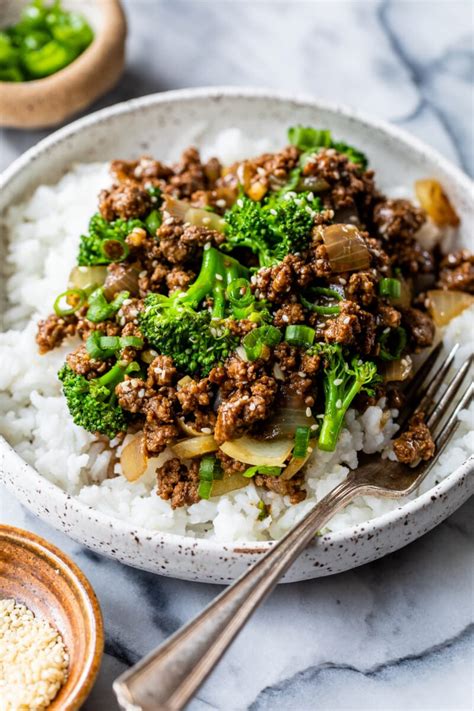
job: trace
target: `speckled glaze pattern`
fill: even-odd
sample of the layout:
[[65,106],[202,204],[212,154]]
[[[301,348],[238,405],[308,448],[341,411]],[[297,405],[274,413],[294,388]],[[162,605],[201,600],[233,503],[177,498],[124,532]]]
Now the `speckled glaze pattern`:
[[[213,88],[162,93],[123,103],[84,118],[55,133],[19,158],[0,178],[0,212],[9,204],[20,201],[40,183],[54,183],[76,161],[108,160],[119,156],[129,158],[147,152],[168,158],[192,142],[199,145],[204,138],[230,126],[239,128],[253,138],[262,137],[262,125],[266,135],[283,136],[287,125],[305,123],[330,127],[339,138],[352,142],[368,153],[382,188],[411,184],[416,178],[430,176],[437,178],[447,187],[449,195],[461,217],[465,241],[469,238],[473,215],[472,187],[468,178],[438,154],[400,130],[378,121],[371,120],[345,108],[325,105],[306,97],[290,97],[273,92],[239,89]],[[0,442],[0,477],[7,487],[34,513],[90,548],[133,566],[161,574],[185,579],[218,583],[229,583],[272,544],[250,542],[224,544],[142,529],[91,509],[46,480],[16,454],[6,441]],[[374,560],[402,547],[427,532],[446,518],[474,493],[473,461],[472,457],[434,488],[413,500],[359,526],[315,539],[284,578],[286,582],[313,578],[340,572]]]

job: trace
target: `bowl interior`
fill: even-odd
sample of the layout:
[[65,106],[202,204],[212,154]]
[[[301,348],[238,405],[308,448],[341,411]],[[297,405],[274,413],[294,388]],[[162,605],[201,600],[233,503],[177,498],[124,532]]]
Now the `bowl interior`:
[[57,549],[32,533],[5,526],[0,526],[0,598],[12,598],[24,604],[36,614],[43,616],[61,633],[70,657],[68,679],[49,708],[54,709],[75,709],[79,707],[90,689],[98,671],[103,648],[103,634],[101,614],[98,603],[90,585],[80,570]]

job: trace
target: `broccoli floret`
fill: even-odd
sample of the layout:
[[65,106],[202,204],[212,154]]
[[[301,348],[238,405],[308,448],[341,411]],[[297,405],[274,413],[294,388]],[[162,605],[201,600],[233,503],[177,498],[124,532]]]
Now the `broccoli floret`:
[[63,385],[63,392],[66,398],[69,410],[76,425],[78,425],[91,432],[98,432],[112,439],[118,432],[127,430],[127,423],[122,409],[118,406],[115,391],[115,386],[122,381],[127,373],[138,371],[139,367],[137,363],[124,363],[118,362],[106,373],[99,378],[89,380],[74,372],[66,363],[57,374]]
[[321,148],[333,148],[340,153],[346,155],[351,162],[359,166],[362,170],[366,170],[368,163],[366,156],[359,150],[343,142],[333,141],[330,130],[320,130],[309,127],[298,125],[288,130],[288,138],[290,143],[303,151],[303,161],[307,153],[313,153]]
[[377,373],[376,365],[369,361],[363,361],[357,357],[353,357],[350,361],[346,360],[342,347],[338,344],[316,343],[308,352],[312,354],[318,354],[323,357],[325,367],[323,376],[325,399],[325,410],[319,437],[318,447],[326,451],[334,451],[344,420],[345,414],[356,395],[362,391],[373,394],[373,386],[382,380]]
[[[179,370],[188,373],[199,371],[205,376],[215,364],[225,359],[238,344],[238,339],[232,335],[225,321],[227,305],[226,294],[226,286],[235,279],[245,277],[248,272],[237,261],[213,248],[204,251],[201,269],[197,279],[186,292],[176,292],[167,297],[156,293],[147,295],[144,307],[139,316],[140,329],[150,344],[162,354],[171,356]],[[199,310],[202,300],[212,298],[212,308]]]
[[271,266],[283,260],[287,254],[302,251],[308,246],[315,213],[321,209],[321,204],[318,198],[307,192],[296,193],[291,191],[287,192],[282,191],[258,202],[242,195],[225,215],[227,225],[225,249],[245,247],[257,255],[260,267]]
[[119,219],[109,223],[97,212],[90,220],[88,234],[81,236],[77,261],[79,266],[100,265],[123,261],[128,255],[129,248],[126,242],[126,238],[136,227],[147,228],[141,220],[135,219],[127,220]]

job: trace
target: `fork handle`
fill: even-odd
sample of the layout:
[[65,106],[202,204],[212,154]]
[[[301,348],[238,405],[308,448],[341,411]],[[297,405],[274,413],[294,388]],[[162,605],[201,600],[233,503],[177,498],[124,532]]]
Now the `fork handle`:
[[257,607],[273,589],[280,578],[302,551],[337,510],[344,506],[361,491],[361,487],[346,478],[323,499],[277,543],[261,558],[215,599],[197,616],[146,657],[124,673],[114,683],[113,687],[122,708],[131,711],[180,711],[192,697],[212,670],[234,638]]

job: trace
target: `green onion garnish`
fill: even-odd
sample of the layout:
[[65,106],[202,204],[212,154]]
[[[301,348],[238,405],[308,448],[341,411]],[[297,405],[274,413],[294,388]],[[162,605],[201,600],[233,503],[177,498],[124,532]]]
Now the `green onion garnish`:
[[125,291],[119,292],[114,298],[112,302],[108,302],[104,294],[103,288],[98,288],[89,295],[89,307],[86,315],[87,319],[94,323],[98,323],[106,320],[112,318],[121,307],[123,303],[129,296],[129,292]]
[[258,473],[270,476],[279,476],[283,468],[276,466],[256,465],[248,468],[243,472],[243,476],[247,478],[251,478]]
[[119,262],[125,260],[129,253],[129,247],[124,241],[117,239],[106,239],[101,242],[100,246],[100,250],[103,257],[110,262]]
[[223,476],[223,472],[219,461],[213,455],[206,455],[201,460],[199,468],[199,473],[200,483],[198,489],[198,494],[201,499],[209,499],[212,491],[212,484],[215,479],[221,479]]
[[268,347],[275,346],[281,341],[281,333],[278,328],[270,325],[265,325],[256,328],[251,331],[243,338],[242,343],[249,361],[253,361],[265,354]]
[[246,278],[239,278],[234,280],[227,286],[226,295],[231,304],[240,307],[244,307],[249,305],[255,300],[251,290],[250,283]]
[[379,293],[381,296],[385,296],[396,299],[400,298],[401,292],[401,283],[399,279],[389,278],[382,278],[379,283]]
[[404,349],[407,343],[407,337],[406,330],[401,327],[393,329],[387,329],[384,331],[379,339],[380,350],[379,355],[380,359],[387,361],[392,361],[399,360]]
[[[53,307],[55,312],[58,316],[65,316],[73,314],[84,305],[87,296],[83,289],[69,289],[62,293],[55,299]],[[62,304],[63,300],[66,302],[67,306]]]
[[291,325],[286,327],[284,340],[291,345],[306,347],[309,347],[313,344],[315,336],[315,330],[310,327],[302,325]]
[[[310,301],[305,296],[300,295],[301,302],[305,308],[321,315],[335,315],[339,314],[340,310],[339,306],[336,305],[332,306],[325,306],[320,304],[316,304]],[[322,296],[331,299],[342,300],[342,295],[337,290],[323,287],[313,287],[308,291],[317,296]]]
[[258,516],[258,520],[262,521],[263,520],[267,517],[268,513],[266,505],[264,501],[260,500],[257,505],[259,512]]
[[162,222],[162,215],[159,210],[153,209],[144,221],[149,232],[152,236],[156,236],[156,233]]
[[293,457],[298,459],[306,456],[309,444],[310,436],[310,427],[306,426],[300,426],[296,428],[295,437],[295,443],[293,451]]

